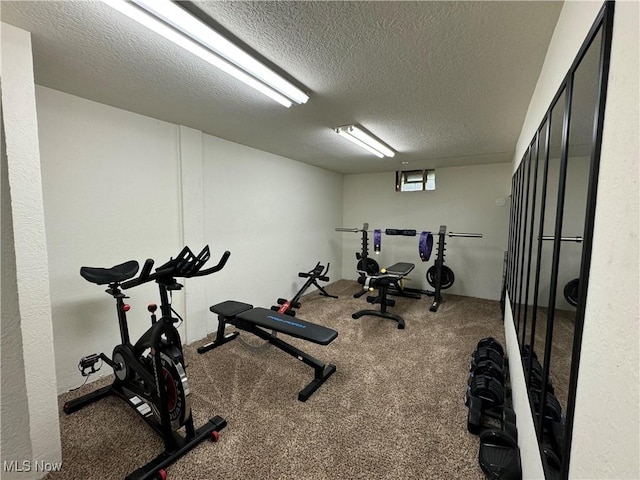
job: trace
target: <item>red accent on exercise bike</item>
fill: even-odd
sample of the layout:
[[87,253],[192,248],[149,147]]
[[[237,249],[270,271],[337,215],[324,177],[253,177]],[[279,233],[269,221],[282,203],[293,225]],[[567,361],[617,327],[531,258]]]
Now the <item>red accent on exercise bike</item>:
[[129,304],[123,304],[122,309],[124,312],[128,312],[130,309],[131,308]]

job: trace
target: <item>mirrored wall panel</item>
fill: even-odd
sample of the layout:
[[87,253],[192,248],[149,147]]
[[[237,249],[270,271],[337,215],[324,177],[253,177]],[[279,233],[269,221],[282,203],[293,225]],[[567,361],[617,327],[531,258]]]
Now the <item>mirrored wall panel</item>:
[[505,290],[509,300],[523,364],[531,409],[547,478],[568,478],[571,439],[585,302],[587,298],[594,215],[597,196],[597,184],[614,6],[613,2],[606,2],[556,95],[512,178],[511,208],[505,282]]

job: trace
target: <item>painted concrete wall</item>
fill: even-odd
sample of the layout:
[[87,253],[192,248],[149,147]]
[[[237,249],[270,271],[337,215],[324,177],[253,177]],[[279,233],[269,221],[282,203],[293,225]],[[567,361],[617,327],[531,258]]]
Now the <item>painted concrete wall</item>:
[[[178,131],[176,126],[86,100],[43,87],[37,87],[37,98],[46,222],[51,278],[51,301],[54,323],[54,337],[59,393],[84,382],[77,369],[78,360],[84,355],[103,352],[110,354],[120,339],[114,299],[104,292],[105,288],[88,282],[79,275],[80,266],[110,267],[129,260],[136,260],[142,264],[146,258],[153,258],[160,265],[181,249],[180,179],[178,157]],[[126,292],[130,297],[129,328],[132,338],[136,338],[150,326],[146,303],[159,301],[155,284],[146,284]],[[184,309],[184,297],[177,292],[174,301],[178,312]],[[110,373],[110,368],[104,368],[102,374]]]
[[281,157],[210,136],[204,135],[204,172],[205,226],[206,236],[219,253],[224,250],[232,251],[229,263],[223,271],[208,280],[208,296],[217,302],[232,299],[266,307],[276,304],[277,297],[291,298],[305,282],[297,276],[298,272],[311,270],[317,262],[332,264],[328,274],[332,282],[341,278],[342,238],[332,230],[342,222],[342,194],[343,176]]
[[[344,189],[344,223],[335,227],[362,227],[363,223],[369,223],[369,228],[403,228],[437,232],[440,225],[446,225],[449,232],[483,233],[483,238],[447,238],[445,262],[454,271],[455,281],[448,293],[493,299],[500,298],[503,261],[506,244],[509,210],[508,201],[502,206],[497,205],[509,194],[511,164],[491,164],[480,166],[436,168],[436,190],[420,192],[395,192],[395,173],[383,173],[345,176]],[[369,254],[383,267],[400,261],[415,263],[416,267],[407,286],[411,288],[431,289],[426,280],[426,271],[435,261],[435,247],[430,261],[424,263],[419,260],[418,237],[382,236],[382,252],[378,255],[373,254],[373,235],[369,236]],[[361,234],[340,233],[343,237],[343,278],[357,279],[355,252],[361,250]]]
[[[30,33],[7,25],[2,25],[2,123],[4,136],[2,162],[2,257],[2,432],[17,433],[16,443],[2,452],[2,460],[15,461],[22,467],[24,462],[60,462],[61,450],[56,393],[56,381],[49,286],[48,254],[46,240],[38,138],[38,131]],[[45,473],[30,470],[19,478],[39,478]],[[14,477],[15,472],[4,472],[3,477]],[[13,344],[5,352],[8,341]],[[7,445],[3,435],[2,447]]]
[[[638,310],[640,286],[638,277],[639,199],[638,179],[639,83],[639,6],[637,2],[616,2],[608,97],[606,108],[589,290],[587,301],[577,396],[569,478],[588,479],[640,478],[640,467],[638,366],[639,362]],[[601,7],[601,2],[566,1],[564,5],[519,139],[513,169],[517,167],[525,150]],[[525,478],[539,478],[540,470],[536,464],[537,446],[533,433],[526,429],[519,431]],[[511,373],[515,404],[519,419],[530,412],[522,375],[516,368]],[[508,314],[505,326],[510,355],[514,360],[519,354]]]
[[0,448],[0,462],[4,461],[32,459],[32,452],[29,427],[29,414],[23,354],[23,346],[16,276],[16,264],[13,231],[13,224],[8,176],[8,168],[4,138],[4,125],[0,136],[1,150],[1,162],[0,189],[2,210],[0,214],[1,226],[0,260],[1,264],[1,325],[0,363],[1,375],[0,428],[2,432]]
[[[226,249],[233,253],[227,268],[211,277],[185,280],[185,290],[174,293],[174,306],[186,319],[180,330],[185,342],[196,341],[216,329],[216,322],[207,307],[219,301],[234,298],[269,307],[279,297],[291,297],[301,284],[296,273],[311,269],[317,261],[332,263],[331,279],[340,279],[340,236],[327,241],[327,232],[342,221],[342,176],[205,135],[196,130],[181,127],[86,100],[39,86],[37,93],[51,287],[59,393],[82,383],[76,367],[81,356],[96,352],[110,352],[120,338],[113,299],[104,293],[104,288],[85,282],[78,273],[82,265],[109,267],[134,258],[141,263],[148,257],[162,263],[187,244],[197,251],[209,243],[214,264]],[[146,303],[159,300],[153,283],[127,291],[132,307],[129,317],[130,335],[135,339],[149,326]]]

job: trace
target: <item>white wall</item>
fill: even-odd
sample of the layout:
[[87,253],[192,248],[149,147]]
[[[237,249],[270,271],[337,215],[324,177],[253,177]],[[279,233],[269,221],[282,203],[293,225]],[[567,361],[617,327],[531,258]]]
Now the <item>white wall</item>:
[[[47,235],[51,276],[51,296],[59,393],[83,382],[76,367],[81,356],[96,352],[110,353],[120,337],[113,299],[100,287],[82,280],[78,272],[82,265],[108,267],[134,258],[142,264],[147,257],[163,263],[187,244],[197,251],[209,243],[214,264],[226,249],[233,253],[225,270],[205,279],[196,278],[185,281],[186,289],[174,294],[175,309],[187,319],[181,329],[184,342],[196,341],[215,329],[217,323],[207,307],[230,297],[268,307],[279,297],[290,297],[301,284],[297,272],[311,269],[317,261],[331,262],[331,280],[340,279],[341,239],[332,229],[342,221],[342,176],[212,137],[193,130],[117,109],[39,86],[37,95]],[[154,283],[126,291],[130,298],[129,328],[134,340],[149,326],[146,303],[159,300]]]
[[640,126],[639,113],[640,97],[640,5],[636,2],[616,2],[607,102],[605,116],[589,290],[587,302],[578,385],[570,475],[574,478],[640,478],[640,383],[639,372],[640,272],[639,263],[640,175],[638,163],[640,156],[639,138]]
[[[369,229],[402,228],[437,232],[440,225],[446,225],[448,232],[482,233],[484,238],[447,237],[445,262],[455,273],[455,283],[446,293],[493,299],[500,297],[504,253],[506,249],[509,203],[498,207],[496,200],[507,197],[510,184],[511,164],[492,164],[479,166],[436,168],[436,191],[414,192],[395,192],[395,176],[394,172],[346,176],[344,184],[344,223],[334,227],[361,228],[364,222],[369,223]],[[369,254],[383,267],[402,261],[417,264],[406,287],[422,289],[431,289],[426,280],[426,271],[435,261],[437,235],[434,236],[434,249],[429,262],[421,263],[418,251],[418,237],[382,236],[382,252],[378,255],[373,254],[373,234],[369,236]],[[355,252],[361,250],[361,233],[340,233],[343,237],[343,278],[357,279]]]
[[[105,287],[89,283],[78,274],[81,266],[108,267],[130,260],[137,260],[142,265],[146,258],[152,258],[161,264],[181,249],[181,230],[177,134],[177,126],[86,100],[43,87],[37,87],[37,98],[47,238],[48,243],[58,391],[63,392],[84,382],[76,367],[81,356],[103,352],[110,354],[120,338],[114,299],[104,292]],[[125,292],[130,298],[129,329],[133,340],[150,326],[146,303],[159,301],[155,284],[147,284]],[[179,293],[174,296],[178,311],[183,309],[183,298]],[[108,374],[110,369],[105,367],[100,374]]]
[[[640,467],[638,367],[639,361],[638,309],[640,288],[638,251],[639,215],[638,162],[639,154],[638,135],[639,127],[638,112],[639,6],[637,2],[616,2],[612,51],[603,139],[591,269],[581,353],[570,469],[570,478],[592,478],[605,479],[640,478]],[[602,4],[598,2],[567,1],[564,5],[519,139],[514,164],[514,171],[552,99],[586,36]],[[522,379],[512,370],[515,405],[518,416],[530,414]],[[533,455],[537,448],[533,434],[520,431],[520,446],[524,456]],[[510,355],[514,360],[519,355],[508,316],[505,326]],[[539,470],[533,467],[524,471],[525,478],[538,478]]]
[[[3,23],[1,32],[2,56],[2,125],[3,129],[2,156],[2,317],[2,432],[8,432],[9,438],[2,441],[2,461],[15,462],[22,468],[24,462],[60,462],[61,450],[56,396],[56,377],[53,365],[54,353],[49,285],[48,255],[46,242],[34,80],[30,33]],[[3,472],[7,478],[39,478],[45,474],[41,471],[29,470],[23,475],[14,471]],[[6,446],[17,429],[23,432],[15,437],[16,443]]]
[[1,240],[0,244],[1,280],[1,329],[0,361],[1,375],[0,428],[2,432],[0,448],[0,461],[31,459],[32,453],[29,428],[23,428],[29,425],[29,413],[23,353],[23,344],[20,320],[20,314],[16,276],[16,266],[11,205],[8,176],[8,167],[5,146],[4,121],[0,135],[1,159],[0,191],[1,195]]
[[214,137],[204,135],[205,234],[218,253],[228,249],[232,255],[225,269],[210,279],[208,285],[210,297],[215,303],[229,299],[241,301],[269,308],[279,297],[291,298],[304,283],[296,274],[312,269],[316,263],[331,264],[328,274],[332,282],[341,279],[341,238],[333,229],[342,222],[342,194],[343,176],[281,157]]
[[523,479],[544,479],[544,472],[537,443],[533,417],[530,413],[528,395],[526,389],[523,366],[518,356],[510,352],[519,352],[517,336],[513,319],[512,303],[507,292],[504,318],[506,346],[510,358],[509,365],[509,372],[512,395],[512,401],[516,414],[516,424],[518,432],[518,441],[520,450]]

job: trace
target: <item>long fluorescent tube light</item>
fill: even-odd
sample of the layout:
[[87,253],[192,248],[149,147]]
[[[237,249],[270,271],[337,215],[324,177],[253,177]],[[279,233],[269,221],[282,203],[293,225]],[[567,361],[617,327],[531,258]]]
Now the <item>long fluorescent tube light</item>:
[[335,130],[338,134],[350,141],[380,158],[387,157],[392,157],[396,154],[393,150],[376,138],[354,125],[339,126]]
[[121,0],[102,0],[108,5],[183,48],[288,108],[294,103],[304,103],[310,98],[306,93],[252,57],[204,23],[170,0],[132,0],[139,8],[129,2]]

